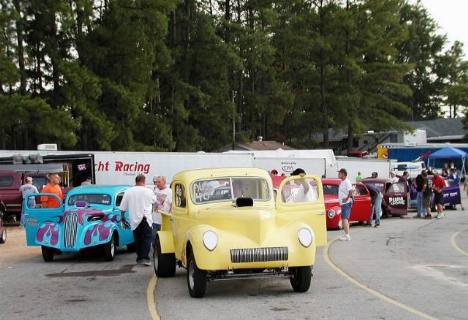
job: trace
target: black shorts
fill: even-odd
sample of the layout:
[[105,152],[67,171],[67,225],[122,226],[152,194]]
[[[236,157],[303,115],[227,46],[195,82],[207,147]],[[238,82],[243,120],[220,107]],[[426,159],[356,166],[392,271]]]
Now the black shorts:
[[443,193],[441,192],[434,192],[434,202],[437,206],[437,204],[443,205],[444,204],[443,197]]

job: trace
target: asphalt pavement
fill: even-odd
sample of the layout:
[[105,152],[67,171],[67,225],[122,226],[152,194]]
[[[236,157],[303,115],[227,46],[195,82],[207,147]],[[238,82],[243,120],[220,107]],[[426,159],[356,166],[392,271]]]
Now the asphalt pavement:
[[[338,230],[328,232],[329,247],[319,249],[311,289],[306,293],[292,293],[289,281],[283,279],[218,281],[209,283],[206,296],[202,299],[193,299],[188,296],[185,270],[179,268],[175,278],[158,279],[153,293],[153,268],[134,266],[134,254],[121,250],[113,262],[103,262],[97,257],[85,254],[60,256],[52,263],[43,262],[39,248],[25,248],[23,231],[19,228],[10,229],[8,243],[0,246],[0,319],[158,319],[298,319],[468,319],[468,211],[447,211],[446,218],[439,220],[403,219],[393,218],[384,220],[379,228],[356,226],[351,227],[352,242],[333,241],[341,234]],[[465,208],[468,201],[464,199]]]

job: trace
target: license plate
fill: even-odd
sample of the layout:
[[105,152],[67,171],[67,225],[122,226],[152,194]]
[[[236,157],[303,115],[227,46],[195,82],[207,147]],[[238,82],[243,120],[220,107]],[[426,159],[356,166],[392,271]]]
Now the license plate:
[[390,197],[389,200],[390,205],[394,206],[399,205],[405,205],[405,201],[403,197],[401,196],[397,197]]

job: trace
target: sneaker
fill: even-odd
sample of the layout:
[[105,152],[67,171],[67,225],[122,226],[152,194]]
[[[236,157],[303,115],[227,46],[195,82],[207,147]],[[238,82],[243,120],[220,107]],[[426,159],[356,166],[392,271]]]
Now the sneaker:
[[143,265],[144,260],[142,259],[137,259],[136,261],[137,265]]
[[149,260],[144,259],[142,264],[145,266],[151,266],[152,265],[150,260],[148,259]]
[[416,215],[412,217],[415,219],[418,219],[422,217],[420,215]]
[[443,217],[443,213],[441,214],[437,214],[436,218],[439,219],[441,219]]
[[427,216],[426,214],[425,219],[432,219],[432,215],[430,214],[428,215]]
[[350,236],[345,234],[345,235],[342,236],[338,239],[341,241],[350,241],[351,239],[351,237]]
[[376,228],[380,226],[380,224],[379,223],[375,224],[374,228],[375,227]]

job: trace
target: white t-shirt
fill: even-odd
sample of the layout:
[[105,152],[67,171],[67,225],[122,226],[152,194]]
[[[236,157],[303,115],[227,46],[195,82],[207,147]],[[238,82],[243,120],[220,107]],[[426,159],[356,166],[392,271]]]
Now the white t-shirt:
[[289,203],[293,203],[310,202],[315,201],[318,197],[317,190],[316,186],[312,185],[308,182],[304,182],[308,184],[308,190],[306,191],[304,186],[302,183],[298,184],[292,182],[287,190],[285,197],[285,202]]
[[352,184],[348,178],[346,178],[340,182],[338,193],[338,197],[340,204],[344,204],[348,203],[352,201],[351,197],[348,198],[347,201],[343,201],[349,196],[349,191],[353,190],[353,188]]
[[154,189],[154,193],[156,196],[156,202],[154,203],[153,210],[153,223],[157,224],[161,224],[162,220],[160,211],[161,212],[165,213],[169,213],[171,212],[172,200],[172,191],[167,185],[164,189],[160,189],[156,187]]
[[128,210],[129,220],[132,231],[136,229],[143,219],[144,216],[148,224],[152,228],[152,206],[156,201],[156,197],[152,190],[147,188],[143,186],[135,186],[126,190],[119,208],[120,210],[124,211]]

